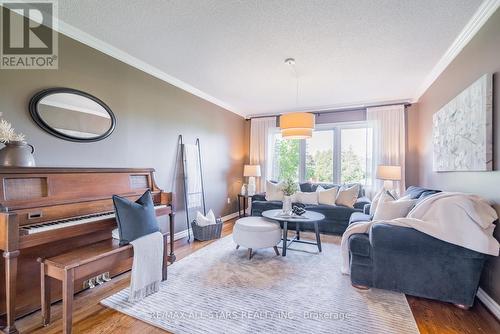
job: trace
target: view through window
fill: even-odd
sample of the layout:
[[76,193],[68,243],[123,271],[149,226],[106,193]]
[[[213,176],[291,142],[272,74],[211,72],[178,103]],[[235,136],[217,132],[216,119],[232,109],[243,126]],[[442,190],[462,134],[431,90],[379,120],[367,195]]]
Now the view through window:
[[289,140],[281,138],[281,134],[273,134],[273,141],[274,153],[272,157],[272,168],[271,179],[275,181],[289,179],[300,180],[299,169],[301,159],[300,154],[300,140],[294,139]]
[[335,183],[360,183],[368,185],[371,177],[372,153],[372,129],[364,123],[359,124],[339,125],[323,129],[319,129],[314,132],[312,138],[305,140],[284,140],[278,132],[271,136],[273,150],[271,156],[271,179],[276,181],[290,178],[301,182],[305,181]]
[[363,127],[365,128],[349,128],[341,129],[341,183],[367,183],[370,175],[368,166],[371,166],[371,153],[372,143],[371,128]]
[[333,182],[334,178],[333,170],[334,172],[333,163],[334,159],[333,155],[334,147],[334,130],[327,131],[314,131],[312,138],[306,140],[306,148],[305,165],[306,169],[305,176],[305,180],[313,182]]

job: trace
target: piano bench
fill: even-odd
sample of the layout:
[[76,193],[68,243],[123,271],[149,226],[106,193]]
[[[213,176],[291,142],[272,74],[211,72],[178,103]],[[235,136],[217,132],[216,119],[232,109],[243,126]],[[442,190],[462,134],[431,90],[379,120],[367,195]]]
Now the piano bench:
[[[41,302],[42,320],[44,327],[50,323],[50,307],[51,305],[50,278],[58,280],[62,282],[63,322],[63,333],[71,333],[72,327],[72,309],[74,290],[74,282],[80,279],[90,278],[94,275],[107,270],[116,262],[133,257],[133,249],[132,245],[119,246],[119,241],[115,239],[108,239],[103,241],[77,248],[65,253],[49,258],[43,259],[39,258],[41,269]],[[164,250],[163,280],[165,280],[167,271],[167,248],[165,244]]]

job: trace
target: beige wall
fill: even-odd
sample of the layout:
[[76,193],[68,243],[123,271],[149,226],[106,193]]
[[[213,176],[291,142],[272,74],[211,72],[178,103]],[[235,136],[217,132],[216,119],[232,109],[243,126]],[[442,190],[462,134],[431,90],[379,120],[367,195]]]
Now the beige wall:
[[418,139],[419,134],[418,119],[418,104],[413,104],[406,108],[406,112],[405,116],[406,126],[407,131],[406,134],[406,158],[405,178],[406,187],[419,184],[419,177],[418,173],[419,169],[419,158],[417,152],[420,141]]
[[[36,147],[35,155],[38,166],[148,167],[154,167],[157,172],[157,180],[161,188],[168,191],[174,189],[174,172],[178,135],[183,134],[186,142],[193,143],[198,136],[202,146],[207,206],[214,209],[216,215],[226,215],[236,211],[236,195],[241,186],[243,167],[248,155],[248,144],[245,138],[245,120],[237,115],[168,84],[110,57],[66,37],[59,36],[59,70],[0,70],[0,110],[16,129],[26,134],[28,141]],[[116,113],[117,127],[110,137],[95,143],[77,143],[61,140],[46,133],[31,120],[27,108],[30,97],[37,92],[52,87],[68,87],[86,91],[104,101]],[[176,232],[186,228],[185,217],[182,213],[177,216]],[[226,203],[229,196],[232,204]]]
[[[408,133],[409,141],[408,148],[409,164],[408,169],[412,171],[411,175],[407,175],[410,184],[419,184],[423,186],[445,190],[469,192],[481,195],[493,201],[500,215],[500,118],[498,114],[500,110],[500,12],[499,9],[479,32],[425,93],[421,98],[416,108],[416,112],[410,111],[408,115]],[[494,73],[494,79],[494,166],[495,172],[463,172],[441,173],[433,172],[432,159],[432,115],[472,83],[485,73]],[[485,269],[481,285],[484,290],[500,304],[500,258],[494,258],[489,261]],[[496,237],[500,240],[500,228],[496,228]]]

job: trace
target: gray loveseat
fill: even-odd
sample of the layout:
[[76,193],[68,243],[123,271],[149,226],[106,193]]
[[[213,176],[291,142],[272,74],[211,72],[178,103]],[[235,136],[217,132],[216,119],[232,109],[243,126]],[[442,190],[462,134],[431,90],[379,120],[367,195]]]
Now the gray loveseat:
[[[314,205],[304,205],[305,209],[321,213],[325,215],[325,220],[319,224],[320,233],[335,234],[342,234],[347,228],[351,215],[356,212],[359,213],[363,213],[363,207],[371,202],[365,195],[363,187],[360,184],[360,190],[358,194],[358,198],[353,208],[335,205],[335,206],[322,204]],[[252,203],[251,216],[261,216],[263,211],[274,209],[282,209],[282,201],[267,201],[265,198],[265,194],[259,194],[252,197]],[[315,192],[317,188],[320,184],[325,190],[334,187],[340,187],[339,185],[327,183],[300,183],[300,190],[303,192]],[[301,229],[313,231],[313,226],[309,224],[301,224]],[[289,223],[287,227],[291,230],[295,229],[295,223]],[[348,184],[345,186],[351,186],[354,184]]]
[[[357,287],[372,287],[400,292],[410,295],[433,299],[453,303],[462,308],[467,308],[473,304],[484,263],[488,256],[468,249],[445,242],[410,228],[381,224],[374,224],[369,234],[353,234],[349,239],[351,279],[352,284]],[[418,187],[409,187],[405,194],[409,194],[413,199],[422,199],[439,191]],[[370,215],[357,212],[351,216],[350,222],[371,220]]]

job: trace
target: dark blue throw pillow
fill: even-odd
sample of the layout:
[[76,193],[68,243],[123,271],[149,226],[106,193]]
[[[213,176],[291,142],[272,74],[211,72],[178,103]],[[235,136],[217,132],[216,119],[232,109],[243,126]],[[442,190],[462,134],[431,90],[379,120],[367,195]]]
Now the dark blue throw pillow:
[[114,195],[113,200],[120,239],[120,245],[125,245],[134,240],[146,235],[159,231],[158,223],[156,217],[154,206],[151,195],[151,192],[148,190],[135,202],[129,200],[129,199]]

